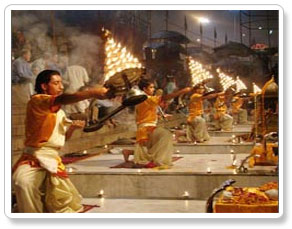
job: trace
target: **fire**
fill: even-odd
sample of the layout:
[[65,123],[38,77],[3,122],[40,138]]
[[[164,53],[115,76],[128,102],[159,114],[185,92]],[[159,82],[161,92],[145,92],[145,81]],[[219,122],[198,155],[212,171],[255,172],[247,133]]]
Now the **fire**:
[[209,74],[211,73],[205,69],[202,64],[196,61],[191,57],[189,57],[189,69],[191,74],[192,80],[192,82],[193,86],[197,86],[196,85],[201,83],[206,80],[209,79],[213,78],[213,75]]
[[258,94],[260,94],[262,90],[254,83],[253,84],[253,93]]
[[109,31],[105,29],[107,39],[105,45],[105,50],[106,54],[104,74],[105,78],[105,82],[106,81],[111,77],[117,73],[130,68],[142,68],[142,64],[139,62],[138,58],[134,57],[129,51],[127,51],[126,47],[122,47],[122,45],[121,44],[116,42],[110,35],[111,35]]
[[230,87],[236,83],[237,82],[233,80],[232,77],[220,71],[222,70],[218,69],[217,68],[217,73],[220,75],[218,75],[220,79],[220,84],[222,85],[223,89],[223,91],[225,91]]
[[236,85],[236,90],[238,91],[247,89],[246,85],[243,83],[244,82],[240,80],[239,76],[237,76]]

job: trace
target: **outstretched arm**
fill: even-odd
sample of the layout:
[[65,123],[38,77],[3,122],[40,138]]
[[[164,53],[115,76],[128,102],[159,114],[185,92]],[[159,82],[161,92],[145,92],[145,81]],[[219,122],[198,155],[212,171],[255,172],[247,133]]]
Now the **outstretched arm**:
[[174,92],[173,93],[162,96],[162,100],[169,100],[176,97],[181,95],[184,94],[185,94],[191,91],[192,90],[191,87],[187,87],[185,88],[184,88],[178,91]]
[[109,97],[109,91],[107,88],[101,87],[103,88],[94,88],[83,91],[79,91],[75,93],[71,94],[63,94],[55,98],[54,105],[64,105],[78,102],[86,99],[93,98],[104,99]]
[[216,98],[218,95],[218,93],[213,93],[215,94],[210,94],[206,96],[203,96],[203,99],[209,99]]

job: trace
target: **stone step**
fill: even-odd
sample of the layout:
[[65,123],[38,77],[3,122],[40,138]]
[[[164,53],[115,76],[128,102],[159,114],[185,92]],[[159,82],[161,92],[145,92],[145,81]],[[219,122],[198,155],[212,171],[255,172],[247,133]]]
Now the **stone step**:
[[252,129],[252,125],[250,124],[242,124],[238,125],[234,125],[231,131],[214,131],[210,130],[208,131],[211,137],[212,136],[231,137],[233,135],[243,135],[248,134],[250,133]]
[[[67,165],[67,170],[70,171],[69,175],[71,180],[82,195],[87,198],[96,198],[102,189],[106,198],[124,198],[147,199],[156,198],[160,199],[165,198],[176,199],[181,198],[184,193],[188,192],[191,199],[205,200],[215,188],[219,187],[224,181],[231,178],[236,180],[236,186],[247,187],[259,186],[265,183],[278,180],[278,175],[274,172],[275,166],[256,166],[248,171],[248,173],[238,173],[233,169],[228,169],[232,162],[230,155],[223,154],[181,155],[184,157],[173,163],[173,168],[162,170],[154,169],[109,168],[123,162],[122,155],[103,154],[103,155],[96,156],[77,162]],[[242,159],[250,154],[239,154],[237,157],[237,167]],[[209,167],[212,173],[207,173]]]
[[206,204],[206,200],[183,200],[161,199],[114,199],[104,197],[106,198],[85,198],[82,200],[82,204],[95,205],[100,206],[90,210],[85,213],[205,213]]
[[[231,139],[228,137],[211,137],[209,141],[202,143],[193,144],[185,143],[174,143],[175,152],[179,154],[230,154],[230,150],[234,150],[234,153],[238,154],[243,153],[247,153],[251,151],[255,143],[251,142],[247,142],[237,143],[234,144],[230,142],[227,142]],[[134,144],[126,144],[128,145],[116,144],[114,143],[109,146],[113,148],[124,149],[134,149]]]
[[233,135],[245,135],[250,133],[250,131],[210,131],[208,132],[210,136],[219,137],[231,137]]
[[[63,149],[64,153],[76,152],[111,143],[119,139],[124,138],[133,138],[136,134],[135,130],[135,126],[131,126],[121,125],[114,128],[105,125],[99,130],[94,132],[86,133],[81,130],[76,130],[73,134],[71,138],[67,141]],[[25,115],[12,115],[12,151],[18,151],[23,149],[24,135],[25,134],[24,125]],[[166,123],[164,122],[160,122],[160,125],[170,126],[171,127],[177,125],[177,122],[180,122],[180,116]]]

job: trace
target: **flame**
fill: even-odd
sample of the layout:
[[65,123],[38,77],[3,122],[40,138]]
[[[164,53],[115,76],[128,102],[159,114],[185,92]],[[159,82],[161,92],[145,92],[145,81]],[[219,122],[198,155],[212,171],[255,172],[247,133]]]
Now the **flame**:
[[236,90],[238,91],[247,89],[246,85],[243,83],[244,82],[240,80],[239,76],[237,76],[236,83]]
[[221,86],[223,87],[223,91],[225,91],[230,87],[236,83],[237,82],[233,80],[232,77],[224,73],[219,70],[220,71],[216,71],[219,73],[218,77],[219,75]]
[[192,79],[192,83],[194,87],[195,86],[200,83],[201,83],[205,80],[213,78],[213,75],[209,74],[211,73],[205,69],[202,64],[196,61],[191,57],[189,57],[189,68],[191,75]]
[[258,94],[260,94],[262,91],[253,81],[253,93]]
[[121,43],[118,43],[111,37],[107,39],[105,46],[106,58],[105,62],[106,64],[104,77],[105,75],[105,80],[106,82],[109,78],[117,73],[129,68],[142,68],[142,64],[139,62],[138,58],[134,57],[129,51],[127,51],[126,47],[122,47]]

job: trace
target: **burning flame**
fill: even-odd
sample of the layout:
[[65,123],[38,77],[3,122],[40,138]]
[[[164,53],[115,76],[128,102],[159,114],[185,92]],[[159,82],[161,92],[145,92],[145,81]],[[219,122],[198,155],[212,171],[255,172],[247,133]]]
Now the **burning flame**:
[[211,73],[205,69],[202,65],[202,64],[196,61],[191,57],[189,57],[189,69],[191,74],[192,80],[192,82],[193,86],[197,86],[196,85],[201,83],[205,80],[213,78],[213,75],[209,74]]
[[142,68],[142,64],[139,62],[138,58],[136,58],[128,51],[127,51],[126,47],[122,47],[122,45],[121,44],[116,42],[113,38],[109,36],[110,32],[107,30],[105,31],[108,31],[108,36],[105,45],[105,49],[106,55],[104,72],[105,80],[106,81],[111,77],[117,73],[129,68]]
[[228,75],[220,71],[222,70],[218,69],[216,70],[219,75],[218,75],[220,79],[220,82],[223,88],[224,93],[229,87],[230,87],[236,83],[237,82],[233,80],[232,77],[231,77]]
[[247,89],[246,85],[240,80],[239,76],[237,76],[236,85],[236,90],[238,91]]
[[259,94],[263,91],[254,83],[253,84],[253,93],[255,94]]

